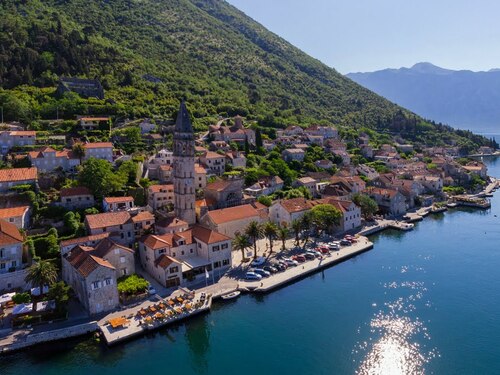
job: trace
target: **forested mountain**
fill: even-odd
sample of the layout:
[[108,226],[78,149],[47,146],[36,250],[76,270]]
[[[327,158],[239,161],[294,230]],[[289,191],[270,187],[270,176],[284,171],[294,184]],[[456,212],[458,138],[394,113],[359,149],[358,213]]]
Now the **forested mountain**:
[[[187,98],[198,131],[220,116],[239,114],[258,120],[264,128],[282,127],[292,123],[305,124],[315,121],[334,124],[349,132],[368,127],[380,131],[401,134],[404,138],[435,143],[454,140],[462,142],[467,138],[477,144],[483,141],[467,132],[454,132],[450,128],[429,123],[362,87],[288,43],[222,0],[3,0],[0,4],[0,75],[0,102],[7,120],[19,119],[29,123],[39,118],[54,118],[56,113],[67,118],[84,113],[134,117],[145,116],[171,117],[177,109],[179,98]],[[106,91],[106,100],[81,99],[72,94],[58,100],[54,95],[59,76],[74,76],[100,79]]]
[[500,71],[494,69],[483,72],[474,72],[465,70],[457,71],[440,68],[429,63],[419,63],[410,68],[389,69],[368,73],[352,73],[347,76],[367,88],[415,112],[424,117],[447,123],[454,126],[476,130],[491,131],[500,127]]

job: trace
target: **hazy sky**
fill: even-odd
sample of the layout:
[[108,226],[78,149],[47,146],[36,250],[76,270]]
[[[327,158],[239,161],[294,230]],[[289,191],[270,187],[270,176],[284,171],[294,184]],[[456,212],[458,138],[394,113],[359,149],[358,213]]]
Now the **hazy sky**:
[[427,61],[446,68],[455,69],[486,70],[493,68],[500,68],[500,0],[227,0],[232,4],[274,32],[314,57],[343,73],[375,70],[391,67],[411,66],[418,62]]

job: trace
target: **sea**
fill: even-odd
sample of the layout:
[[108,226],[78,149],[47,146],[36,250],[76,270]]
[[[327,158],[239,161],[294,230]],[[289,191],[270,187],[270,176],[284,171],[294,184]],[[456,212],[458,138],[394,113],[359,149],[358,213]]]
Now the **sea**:
[[[110,348],[90,337],[39,346],[22,352],[0,356],[0,374],[94,375],[227,374],[255,375],[276,374],[369,374],[373,375],[412,374],[500,374],[500,193],[496,193],[489,210],[469,209],[452,209],[445,213],[427,217],[410,232],[387,231],[371,237],[375,249],[266,295],[244,295],[230,302],[217,302],[210,313],[132,341]],[[485,158],[490,175],[500,177],[500,158]]]

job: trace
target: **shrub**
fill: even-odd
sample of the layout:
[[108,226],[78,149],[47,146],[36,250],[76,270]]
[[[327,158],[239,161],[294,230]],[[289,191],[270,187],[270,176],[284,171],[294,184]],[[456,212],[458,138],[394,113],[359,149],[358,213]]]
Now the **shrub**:
[[148,287],[149,282],[137,274],[132,274],[134,275],[123,276],[118,280],[118,284],[117,288],[120,294],[133,295],[141,293],[146,291]]
[[31,297],[29,293],[27,292],[23,292],[25,293],[16,293],[12,298],[13,302],[17,304],[27,303],[31,302]]

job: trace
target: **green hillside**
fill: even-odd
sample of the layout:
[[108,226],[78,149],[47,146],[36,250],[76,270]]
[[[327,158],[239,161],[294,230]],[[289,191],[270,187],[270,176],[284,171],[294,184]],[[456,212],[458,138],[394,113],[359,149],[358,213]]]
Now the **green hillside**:
[[[408,139],[434,143],[449,142],[453,139],[465,144],[464,136],[478,145],[485,140],[466,132],[454,132],[449,128],[428,123],[360,86],[281,39],[224,1],[218,0],[23,0],[2,0],[0,7],[0,87],[0,101],[7,120],[31,121],[54,118],[57,110],[65,119],[84,113],[133,117],[148,116],[171,117],[177,109],[179,98],[186,97],[199,131],[218,116],[239,114],[258,120],[260,125],[267,127],[282,127],[289,123],[307,124],[314,121],[329,123],[348,129],[368,128],[399,134]],[[76,76],[100,79],[106,91],[106,99],[102,101],[94,99],[84,100],[71,95],[57,100],[54,95],[59,76]]]

